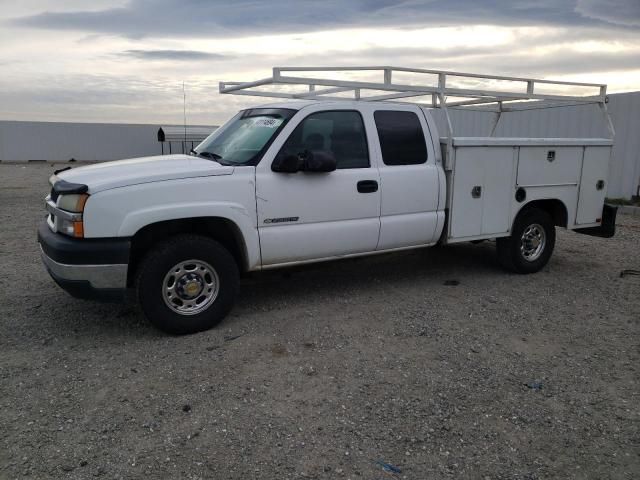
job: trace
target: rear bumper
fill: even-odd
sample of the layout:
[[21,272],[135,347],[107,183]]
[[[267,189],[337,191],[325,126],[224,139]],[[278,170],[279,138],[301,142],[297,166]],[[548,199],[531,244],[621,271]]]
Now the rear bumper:
[[40,225],[38,231],[38,242],[40,243],[42,260],[49,274],[58,285],[73,296],[78,298],[106,300],[121,300],[125,298],[127,283],[128,262],[130,246],[130,241],[126,239],[74,239],[51,231],[44,220]]

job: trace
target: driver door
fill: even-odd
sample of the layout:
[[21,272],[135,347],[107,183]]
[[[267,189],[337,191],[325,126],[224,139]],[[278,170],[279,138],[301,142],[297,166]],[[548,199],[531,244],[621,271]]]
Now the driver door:
[[[256,170],[256,196],[262,263],[264,267],[375,251],[380,229],[380,203],[379,172],[370,154],[373,150],[370,140],[371,125],[366,125],[367,114],[359,108],[324,110],[322,104],[305,108],[298,112],[275,141]],[[272,161],[279,155],[302,154],[310,150],[330,152],[336,159],[336,171],[321,173],[306,172],[284,173],[271,171]]]

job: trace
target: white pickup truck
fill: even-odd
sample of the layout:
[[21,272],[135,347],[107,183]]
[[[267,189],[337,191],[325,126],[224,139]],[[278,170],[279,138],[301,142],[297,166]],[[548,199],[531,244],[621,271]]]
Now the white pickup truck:
[[[51,192],[45,201],[48,214],[38,231],[44,264],[55,281],[72,295],[84,298],[124,298],[127,290],[135,290],[144,313],[153,324],[170,333],[189,333],[208,329],[222,320],[232,307],[244,272],[459,242],[497,238],[497,258],[506,269],[521,273],[535,273],[547,263],[555,246],[555,226],[603,236],[613,235],[616,209],[603,207],[612,141],[608,139],[561,139],[440,137],[430,109],[418,105],[372,101],[319,98],[320,91],[310,100],[291,101],[242,110],[187,155],[170,155],[102,163],[61,171],[50,178]],[[244,91],[235,84],[220,87]]]

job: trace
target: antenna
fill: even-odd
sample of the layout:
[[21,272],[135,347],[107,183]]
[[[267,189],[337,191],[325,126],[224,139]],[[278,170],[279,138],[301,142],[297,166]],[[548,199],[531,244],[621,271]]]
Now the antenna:
[[184,134],[183,153],[185,153],[187,142],[187,130],[186,109],[186,94],[185,83],[183,80],[183,116]]

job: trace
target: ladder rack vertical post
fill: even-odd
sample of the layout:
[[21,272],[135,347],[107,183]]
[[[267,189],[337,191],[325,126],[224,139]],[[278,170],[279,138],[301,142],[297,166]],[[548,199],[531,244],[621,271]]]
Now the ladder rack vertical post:
[[615,129],[612,122],[611,117],[608,111],[607,104],[608,100],[606,95],[607,87],[606,85],[601,85],[599,91],[601,99],[598,104],[602,112],[610,135],[612,140],[614,139],[615,135]]
[[503,111],[502,107],[504,106],[500,100],[498,103],[498,110],[496,113],[495,119],[492,126],[489,136],[492,137],[494,136],[501,117]]
[[445,167],[448,169],[452,168],[453,144],[453,137],[454,133],[452,124],[445,98],[443,93],[439,93],[438,98],[440,103],[440,107],[444,113],[447,125],[447,139],[446,158]]
[[439,73],[438,76],[438,87],[441,92],[442,92],[445,90],[446,86],[446,74],[442,73]]
[[607,101],[606,100],[606,95],[607,87],[606,85],[602,85],[601,87],[600,85],[600,96],[603,102]]
[[598,104],[601,110],[609,132],[611,139],[613,140],[615,136],[615,129],[612,122],[606,103],[606,102],[602,101],[604,102],[599,102]]
[[438,95],[440,106],[444,113],[446,118],[448,134],[447,137],[447,152],[446,167],[451,168],[451,165],[453,153],[453,135],[454,135],[452,122],[450,116],[446,103],[446,98],[444,93],[446,88],[446,73],[438,73]]
[[392,81],[392,70],[388,68],[385,68],[384,71],[384,84],[389,85],[391,85]]

